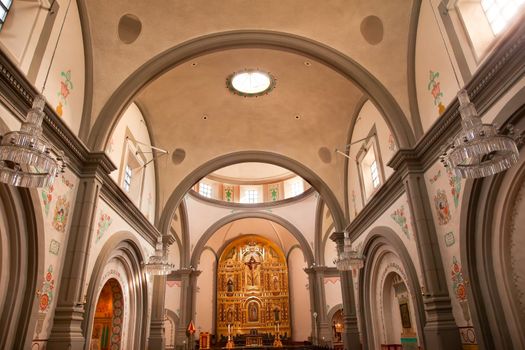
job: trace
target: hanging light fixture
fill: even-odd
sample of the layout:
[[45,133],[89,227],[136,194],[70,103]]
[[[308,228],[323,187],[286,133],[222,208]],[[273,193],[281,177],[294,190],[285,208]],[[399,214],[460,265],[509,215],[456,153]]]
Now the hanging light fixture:
[[145,269],[148,274],[162,276],[170,274],[175,268],[174,264],[170,264],[168,261],[168,249],[163,247],[163,243],[159,240],[156,245],[155,253],[149,257],[148,262],[143,264]]
[[364,256],[356,250],[352,249],[352,244],[347,232],[345,232],[343,250],[338,253],[338,258],[334,259],[334,263],[339,271],[348,271],[356,269],[361,269],[364,265]]
[[457,174],[464,178],[479,178],[493,175],[509,168],[518,161],[519,153],[517,147],[517,143],[520,138],[519,132],[515,131],[512,126],[508,126],[503,132],[498,130],[493,124],[483,124],[473,104],[468,97],[468,93],[464,88],[458,92],[458,99],[460,104],[459,109],[462,119],[462,129],[459,134],[446,145],[440,158],[445,167],[449,167],[455,170]]
[[46,84],[68,12],[71,1],[69,1],[57,40],[43,85],[42,92],[34,97],[32,107],[29,111],[24,122],[22,124],[20,131],[11,131],[6,133],[0,137],[0,182],[14,186],[36,188],[51,185],[56,177],[65,171],[66,163],[66,159],[62,151],[55,151],[42,134],[42,123],[45,115],[44,110],[46,102],[43,92]]

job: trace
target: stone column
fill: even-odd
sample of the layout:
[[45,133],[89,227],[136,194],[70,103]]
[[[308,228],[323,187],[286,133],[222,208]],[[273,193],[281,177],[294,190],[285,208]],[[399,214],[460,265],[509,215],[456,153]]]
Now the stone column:
[[[311,296],[313,295],[314,304],[314,309],[317,313],[317,328],[318,344],[321,345],[326,345],[323,343],[331,343],[332,338],[330,325],[327,319],[326,300],[326,296],[324,286],[324,275],[326,270],[326,266],[318,266],[314,265],[304,270],[309,276]],[[316,320],[313,319],[314,323]]]
[[186,331],[189,323],[193,318],[195,311],[195,297],[194,297],[196,290],[196,278],[200,275],[200,271],[197,271],[192,268],[184,268],[174,272],[180,276],[181,282],[180,311],[179,320],[179,324],[176,330],[176,345],[178,349],[185,349],[185,343],[186,345],[186,349],[192,349],[192,345],[187,342],[192,340],[187,338]]
[[424,281],[423,299],[426,316],[426,322],[424,330],[427,349],[461,349],[461,343],[459,331],[452,313],[452,307],[438,241],[426,186],[422,171],[416,168],[405,167],[403,175],[403,179],[416,232],[415,238]]
[[318,333],[316,329],[317,325],[317,319],[313,316],[314,312],[318,312],[317,310],[315,281],[314,271],[312,267],[304,269],[308,276],[308,287],[310,298],[310,304],[311,326],[312,324],[311,335],[312,343],[317,345],[317,337]]
[[[343,320],[344,328],[342,336],[345,350],[361,350],[361,344],[357,320],[357,316],[353,282],[352,277],[352,271],[340,271],[343,308]],[[336,243],[338,252],[343,251],[344,241],[344,232],[334,232],[329,238]]]
[[[165,350],[165,329],[164,325],[165,317],[165,307],[166,285],[166,276],[154,276],[152,297],[153,297],[152,303],[150,327],[148,346],[149,349],[161,350]],[[162,239],[165,254],[167,254],[167,247],[176,241],[172,235],[164,235]]]
[[47,347],[51,349],[59,349],[70,350],[83,349],[86,341],[82,328],[85,310],[85,297],[84,282],[87,278],[86,273],[94,222],[96,218],[97,202],[102,184],[97,175],[81,178],[79,183],[77,197],[72,218],[72,223],[67,244],[65,260],[58,293],[53,325]]

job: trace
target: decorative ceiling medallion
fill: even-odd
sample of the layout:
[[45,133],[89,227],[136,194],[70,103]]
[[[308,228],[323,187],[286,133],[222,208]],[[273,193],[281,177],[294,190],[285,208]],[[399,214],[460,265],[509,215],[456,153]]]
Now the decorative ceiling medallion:
[[226,80],[226,86],[234,94],[245,97],[256,97],[268,94],[271,91],[275,88],[276,80],[270,73],[255,69],[245,69],[243,70],[229,75]]

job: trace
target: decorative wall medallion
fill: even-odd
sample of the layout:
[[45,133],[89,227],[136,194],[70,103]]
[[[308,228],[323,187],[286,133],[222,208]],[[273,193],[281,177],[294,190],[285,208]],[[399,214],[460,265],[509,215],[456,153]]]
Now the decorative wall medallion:
[[55,283],[53,273],[53,266],[49,265],[48,269],[45,275],[41,290],[37,292],[39,299],[39,308],[40,312],[47,312],[51,303],[53,299]]
[[57,255],[58,257],[60,246],[60,242],[57,241],[53,239],[51,239],[49,247],[49,252],[54,255]]
[[436,196],[435,194],[434,199],[435,207],[437,212],[438,220],[439,225],[445,225],[450,222],[451,218],[451,215],[449,206],[445,191],[443,190],[438,190]]
[[388,143],[388,149],[393,152],[395,152],[397,150],[397,146],[393,135],[392,133],[389,134]]
[[391,218],[400,226],[403,232],[409,240],[411,238],[410,237],[407,218],[405,213],[405,209],[403,205],[401,205],[401,207],[397,209],[391,214]]
[[441,176],[441,170],[439,170],[436,174],[429,178],[429,182],[432,184],[434,184]]
[[454,202],[455,208],[457,208],[459,204],[459,198],[461,191],[461,177],[453,173],[451,169],[447,167],[447,172],[449,176],[449,183]]
[[465,320],[467,323],[470,319],[470,316],[467,301],[466,289],[465,282],[462,272],[462,268],[460,264],[457,260],[455,256],[453,256],[453,262],[451,268],[451,277],[453,290],[456,297],[462,309],[462,312]]
[[430,70],[429,73],[429,82],[427,88],[428,91],[430,91],[434,100],[434,105],[438,107],[438,111],[440,116],[445,110],[445,106],[442,103],[443,94],[440,89],[440,83],[438,79],[441,73]]
[[444,237],[445,243],[447,247],[449,247],[455,244],[455,238],[453,232],[449,232],[444,235]]
[[49,212],[50,206],[50,204],[53,198],[54,187],[55,186],[51,185],[50,186],[43,188],[41,192],[41,197],[43,202],[45,214],[47,216]]
[[67,98],[73,89],[73,85],[71,79],[71,70],[66,71],[62,71],[60,74],[62,80],[60,82],[60,90],[56,93],[60,100],[58,104],[55,109],[58,115],[61,116],[63,115],[63,106],[67,104]]
[[53,227],[59,232],[64,233],[67,223],[70,206],[69,201],[63,196],[59,196],[57,200],[54,212],[53,221]]
[[97,243],[109,228],[112,223],[112,221],[111,217],[107,214],[103,212],[101,212],[100,217],[98,223],[97,233],[96,237],[96,241]]

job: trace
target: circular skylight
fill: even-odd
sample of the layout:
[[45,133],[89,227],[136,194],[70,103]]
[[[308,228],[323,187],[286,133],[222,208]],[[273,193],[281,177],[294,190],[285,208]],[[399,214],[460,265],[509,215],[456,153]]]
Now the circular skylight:
[[242,96],[259,96],[267,93],[272,90],[275,84],[274,78],[268,73],[258,70],[245,70],[233,74],[227,78],[227,85],[230,90],[235,93]]

